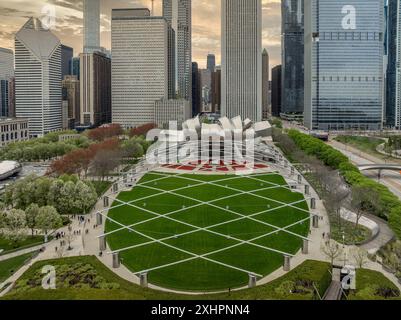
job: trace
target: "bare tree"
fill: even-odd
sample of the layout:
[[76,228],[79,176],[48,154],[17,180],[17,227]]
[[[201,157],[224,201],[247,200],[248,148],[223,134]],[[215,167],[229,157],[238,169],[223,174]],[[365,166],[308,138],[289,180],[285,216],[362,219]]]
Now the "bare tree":
[[330,259],[331,265],[334,265],[334,261],[340,256],[342,255],[343,251],[342,247],[336,242],[333,240],[331,239],[321,245],[321,250],[324,255],[329,259]]
[[361,248],[356,247],[352,249],[351,254],[355,262],[356,266],[360,269],[362,269],[368,262],[368,252],[365,250]]
[[373,189],[369,187],[365,186],[357,186],[352,188],[351,195],[351,201],[350,205],[352,210],[356,215],[356,220],[355,224],[357,229],[360,220],[364,215],[366,213],[372,212],[378,205],[380,201],[380,197],[378,193]]

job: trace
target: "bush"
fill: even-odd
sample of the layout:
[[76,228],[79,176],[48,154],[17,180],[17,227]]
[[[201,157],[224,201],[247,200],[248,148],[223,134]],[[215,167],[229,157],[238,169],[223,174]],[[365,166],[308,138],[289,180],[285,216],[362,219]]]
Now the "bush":
[[375,208],[373,213],[380,217],[388,220],[390,226],[398,238],[401,238],[401,202],[387,187],[364,176],[350,161],[345,155],[318,139],[295,130],[289,130],[288,135],[295,143],[299,148],[309,155],[315,156],[325,164],[335,170],[339,170],[341,174],[349,185],[353,187],[367,187],[372,189],[378,193],[379,197],[379,202]]

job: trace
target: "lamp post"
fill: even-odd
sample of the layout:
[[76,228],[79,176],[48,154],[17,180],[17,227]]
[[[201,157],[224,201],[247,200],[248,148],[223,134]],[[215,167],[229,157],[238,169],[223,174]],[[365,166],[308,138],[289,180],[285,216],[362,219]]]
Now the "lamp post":
[[344,254],[344,267],[346,264],[347,256],[345,248],[345,231],[342,231],[343,246]]

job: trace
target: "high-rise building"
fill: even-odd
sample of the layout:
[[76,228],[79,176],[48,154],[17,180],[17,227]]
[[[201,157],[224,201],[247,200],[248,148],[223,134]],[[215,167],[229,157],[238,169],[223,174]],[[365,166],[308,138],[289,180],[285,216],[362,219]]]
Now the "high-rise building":
[[50,31],[44,28],[39,19],[30,18],[15,36],[15,89],[16,117],[29,118],[30,132],[31,136],[41,136],[52,131],[61,129],[62,125],[62,102],[61,73],[61,47],[60,40]]
[[221,67],[215,67],[215,70],[212,74],[212,80],[211,84],[212,90],[211,96],[212,94],[212,112],[215,113],[220,112],[221,104]]
[[383,57],[384,5],[383,0],[366,0],[362,3],[358,0],[311,0],[305,2],[305,105],[304,120],[307,127],[313,130],[334,130],[351,129],[374,130],[382,129],[383,80]]
[[199,70],[200,76],[200,84],[202,89],[201,104],[201,109],[206,111],[211,109],[211,101],[212,103],[211,94],[211,90],[212,74],[209,69],[201,69]]
[[168,93],[169,99],[175,99],[176,95],[176,48],[175,44],[176,44],[175,32],[173,28],[169,24],[168,29]]
[[273,116],[278,117],[280,116],[282,104],[282,87],[281,89],[282,83],[282,67],[283,66],[279,65],[272,68],[271,94],[271,112]]
[[194,117],[198,115],[200,113],[201,109],[200,102],[201,104],[201,89],[200,76],[198,64],[197,62],[193,62],[192,65],[192,116]]
[[12,50],[3,48],[0,48],[0,79],[4,80],[14,76],[14,54]]
[[216,59],[214,54],[208,54],[207,59],[207,68],[212,74],[215,70],[216,64]]
[[154,103],[155,112],[154,110],[155,118],[153,122],[160,128],[164,128],[168,129],[170,121],[175,121],[179,129],[183,122],[191,118],[191,109],[190,102],[184,99],[172,99],[168,100],[164,99],[160,99]]
[[69,127],[74,127],[80,123],[80,82],[76,76],[70,75],[66,75],[62,83],[63,89],[64,100],[68,102],[68,117],[69,123],[74,124]]
[[80,54],[80,74],[80,125],[91,127],[96,127],[104,124],[111,123],[112,118],[111,115],[111,59],[105,54],[101,52],[95,52],[91,53],[84,53]]
[[387,54],[388,60],[386,78],[386,101],[385,118],[387,126],[401,129],[401,58],[400,54],[401,50],[401,0],[392,0],[388,2],[387,33],[385,49],[387,49]]
[[192,7],[191,0],[163,0],[163,16],[171,26],[175,32],[176,43],[175,52],[176,56],[177,82],[178,97],[191,101],[192,87],[191,80],[192,82]]
[[261,54],[262,50],[261,46],[262,40],[262,17],[261,0],[222,0],[222,97],[221,114],[230,118],[240,116],[244,119],[248,118],[254,121],[260,121],[262,118],[262,58]]
[[8,108],[8,116],[13,118],[16,117],[15,104],[15,77],[11,77],[8,81],[8,95],[9,93],[8,100],[9,105]]
[[74,57],[72,58],[71,67],[71,72],[70,74],[77,77],[77,80],[80,80],[80,57],[78,56],[79,57]]
[[113,9],[111,32],[113,57],[112,62],[112,86],[113,122],[128,128],[154,122],[154,101],[162,99],[168,99],[169,66],[167,62],[169,54],[169,24],[164,17],[150,16],[149,9]]
[[83,46],[84,48],[84,53],[90,53],[99,50],[100,44],[100,0],[84,0],[83,17],[84,15],[84,42]]
[[264,49],[262,55],[262,106],[263,118],[266,119],[268,114],[269,104],[270,104],[269,99],[269,71],[270,73],[269,64],[269,57],[268,53],[266,49]]
[[282,80],[282,113],[303,113],[304,109],[304,0],[283,0],[282,3]]
[[0,79],[0,117],[9,117],[9,85],[8,80],[2,79]]
[[70,75],[71,73],[71,67],[73,55],[73,48],[63,45],[61,45],[61,53],[62,73],[62,79],[61,77],[62,81],[66,75]]

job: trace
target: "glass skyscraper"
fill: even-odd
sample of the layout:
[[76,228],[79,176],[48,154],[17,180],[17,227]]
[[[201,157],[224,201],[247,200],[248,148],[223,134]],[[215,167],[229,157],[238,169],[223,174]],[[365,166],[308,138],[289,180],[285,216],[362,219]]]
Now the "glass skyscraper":
[[388,10],[387,19],[387,58],[388,56],[386,87],[386,125],[390,127],[401,128],[401,61],[400,57],[401,43],[400,21],[401,15],[401,0],[389,0],[387,10]]
[[84,53],[90,53],[99,50],[100,44],[100,0],[84,0],[84,8],[83,12],[84,20]]
[[384,0],[367,0],[363,1],[353,0],[307,0],[305,5],[305,124],[309,129],[324,130],[350,129],[377,130],[382,128],[383,84],[383,64]]
[[282,113],[302,113],[304,110],[304,0],[282,0]]

